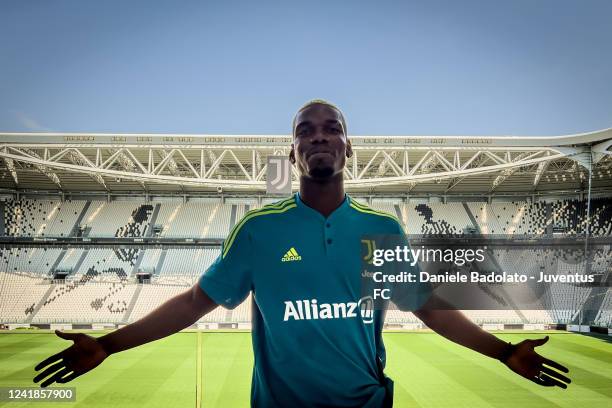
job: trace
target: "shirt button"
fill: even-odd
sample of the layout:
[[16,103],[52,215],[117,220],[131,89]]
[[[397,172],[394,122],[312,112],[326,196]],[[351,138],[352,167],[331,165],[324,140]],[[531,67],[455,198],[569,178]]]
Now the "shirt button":
[[326,223],[326,227],[328,228],[332,225],[330,223]]
[[327,239],[327,243],[330,244],[332,243],[332,239]]

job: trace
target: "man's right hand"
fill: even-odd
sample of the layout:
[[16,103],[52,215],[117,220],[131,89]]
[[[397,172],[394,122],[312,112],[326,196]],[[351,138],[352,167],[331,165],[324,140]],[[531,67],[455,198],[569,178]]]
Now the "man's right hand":
[[60,383],[66,383],[98,366],[110,355],[157,340],[175,333],[193,324],[200,318],[216,308],[217,304],[201,289],[197,281],[192,287],[170,299],[140,319],[119,329],[98,338],[81,333],[64,333],[57,330],[54,332],[63,339],[75,341],[73,345],[62,351],[42,361],[35,367],[36,371],[47,368],[34,378],[35,383],[44,378],[49,377],[41,383],[41,387],[45,387],[55,382]]
[[82,333],[64,333],[55,329],[55,334],[61,338],[67,340],[72,340],[74,344],[62,351],[49,357],[38,364],[35,368],[36,372],[46,367],[48,367],[34,377],[35,384],[44,378],[49,377],[41,383],[41,387],[45,387],[55,382],[60,383],[66,383],[98,366],[108,357],[108,354],[96,338]]

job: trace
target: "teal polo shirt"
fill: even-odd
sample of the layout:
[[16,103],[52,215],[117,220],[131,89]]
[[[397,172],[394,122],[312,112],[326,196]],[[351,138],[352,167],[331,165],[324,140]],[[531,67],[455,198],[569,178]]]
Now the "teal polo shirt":
[[[370,234],[400,234],[405,238],[404,232],[396,217],[357,202],[347,195],[341,205],[327,217],[306,205],[297,193],[291,197],[249,212],[235,225],[223,244],[221,254],[199,279],[200,288],[218,304],[228,308],[236,308],[252,291],[252,340],[254,355],[251,396],[251,406],[259,407],[382,407],[386,392],[392,393],[392,382],[380,378],[376,359],[385,364],[385,350],[381,335],[384,321],[384,310],[364,311],[361,295],[361,237]],[[415,295],[421,296],[429,289],[414,285]]]

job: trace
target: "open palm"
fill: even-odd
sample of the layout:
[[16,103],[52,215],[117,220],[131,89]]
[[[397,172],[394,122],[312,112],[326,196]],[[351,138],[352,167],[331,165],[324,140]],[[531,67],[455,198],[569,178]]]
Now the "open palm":
[[56,335],[65,340],[72,340],[74,344],[60,352],[49,357],[38,364],[35,368],[36,372],[46,367],[47,368],[34,377],[35,384],[42,379],[48,377],[41,383],[41,387],[45,387],[55,382],[60,383],[66,383],[98,366],[109,356],[104,349],[94,337],[81,333],[64,333],[58,330],[55,330]]
[[554,361],[546,358],[535,352],[535,348],[544,344],[549,340],[549,335],[544,338],[536,340],[525,340],[515,345],[513,352],[505,362],[508,367],[516,373],[542,386],[558,386],[565,389],[572,380],[555,370],[558,370],[568,374],[569,369]]

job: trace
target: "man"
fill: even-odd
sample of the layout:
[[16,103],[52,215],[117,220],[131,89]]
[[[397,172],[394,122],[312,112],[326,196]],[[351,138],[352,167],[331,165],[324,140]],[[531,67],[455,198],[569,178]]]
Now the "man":
[[[343,168],[352,151],[343,114],[336,106],[321,100],[314,100],[301,107],[294,119],[290,159],[300,172],[300,191],[292,197],[247,213],[224,241],[221,254],[190,290],[171,299],[142,319],[97,339],[86,335],[57,332],[58,336],[75,342],[72,346],[38,364],[36,370],[55,362],[34,378],[35,383],[50,375],[40,386],[46,386],[54,382],[65,383],[97,366],[109,355],[170,335],[190,325],[219,305],[233,309],[253,292],[253,344],[255,359],[252,381],[251,405],[259,407],[380,407],[392,405],[393,382],[384,375],[385,353],[381,334],[385,313],[376,310],[371,316],[361,314],[361,266],[360,239],[365,234],[404,234],[396,217],[372,209],[355,201],[343,191]],[[518,374],[541,385],[566,387],[570,380],[551,368],[567,372],[566,368],[537,354],[533,348],[544,344],[548,338],[524,341],[516,345],[506,343],[479,328],[458,311],[434,309],[435,300],[426,286],[416,284],[411,294],[427,301],[414,312],[427,326],[450,340],[501,361]]]

